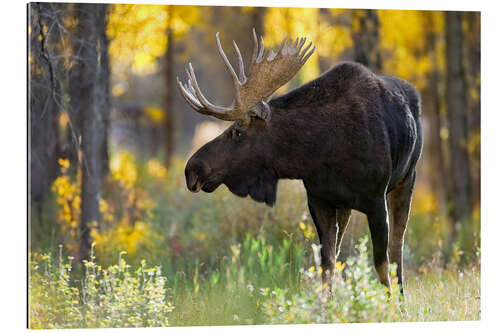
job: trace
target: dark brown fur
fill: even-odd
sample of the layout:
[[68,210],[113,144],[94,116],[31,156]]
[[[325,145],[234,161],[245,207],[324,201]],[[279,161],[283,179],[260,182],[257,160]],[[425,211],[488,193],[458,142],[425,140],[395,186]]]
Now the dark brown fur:
[[[191,157],[185,169],[187,185],[190,190],[211,192],[223,183],[235,194],[241,196],[250,195],[254,200],[271,205],[275,204],[278,178],[302,179],[307,191],[309,208],[322,245],[322,260],[325,271],[333,267],[344,231],[348,223],[351,208],[367,214],[373,243],[375,266],[382,282],[388,286],[388,248],[392,262],[398,263],[398,278],[402,284],[402,248],[415,176],[415,168],[421,152],[423,142],[420,119],[420,99],[418,93],[408,82],[395,78],[376,75],[361,65],[353,63],[342,63],[316,79],[283,96],[270,100],[271,117],[267,122],[255,116],[249,124],[237,121],[218,137],[204,146]],[[391,227],[388,222],[387,195],[392,213]]]

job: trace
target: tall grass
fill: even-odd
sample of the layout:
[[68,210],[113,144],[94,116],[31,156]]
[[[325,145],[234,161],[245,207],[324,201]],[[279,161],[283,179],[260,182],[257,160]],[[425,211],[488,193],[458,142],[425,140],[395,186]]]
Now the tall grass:
[[[411,277],[406,284],[406,299],[401,301],[393,269],[392,296],[388,296],[388,290],[380,284],[373,271],[367,247],[368,237],[363,237],[356,247],[358,253],[344,263],[338,262],[330,285],[322,284],[318,245],[314,245],[315,263],[309,267],[302,265],[308,261],[304,251],[285,245],[282,250],[276,251],[262,240],[247,237],[243,244],[231,248],[232,256],[215,270],[201,274],[198,265],[193,275],[176,279],[163,274],[160,267],[147,268],[144,261],[134,270],[126,262],[121,253],[117,264],[104,269],[93,260],[84,263],[85,273],[80,279],[71,276],[72,263],[60,255],[57,264],[53,264],[51,256],[33,255],[31,259],[30,292],[30,328],[120,327],[206,325],[370,322],[452,320],[480,320],[480,278],[477,264],[454,271],[429,266],[427,271]],[[286,265],[293,260],[297,265]]]
[[[213,194],[188,192],[185,186],[182,160],[175,160],[170,170],[164,169],[157,160],[137,162],[132,155],[124,152],[113,158],[111,178],[106,181],[100,206],[102,218],[92,229],[97,259],[84,263],[72,263],[65,259],[53,265],[51,258],[63,258],[55,249],[63,243],[62,253],[72,256],[78,239],[69,232],[79,220],[78,209],[69,210],[64,206],[77,207],[79,177],[71,174],[65,163],[62,174],[65,178],[49,200],[42,220],[30,225],[31,248],[30,305],[30,326],[35,327],[91,327],[159,326],[169,325],[205,325],[404,320],[467,320],[479,318],[479,275],[480,259],[479,217],[459,230],[454,244],[449,244],[450,225],[434,208],[432,195],[423,188],[417,188],[405,243],[405,265],[407,280],[406,313],[400,313],[385,303],[379,303],[380,289],[371,262],[370,242],[359,244],[358,240],[368,233],[365,216],[354,213],[347,231],[339,260],[347,264],[343,273],[345,277],[359,269],[356,278],[337,279],[334,284],[334,298],[324,299],[323,293],[318,293],[318,277],[308,270],[313,267],[317,273],[312,245],[319,242],[306,206],[305,192],[300,181],[280,181],[277,205],[272,208],[232,195],[223,185]],[[102,285],[113,275],[115,285],[124,286],[130,293],[117,289],[106,290],[96,287],[93,298],[88,298],[91,276]],[[349,293],[355,291],[353,283],[364,288],[365,296],[372,295],[364,307],[360,302],[348,306],[345,299],[358,296]],[[166,312],[157,318],[147,314],[146,306],[148,302],[164,304]],[[148,299],[152,294],[145,288],[144,276],[153,279],[156,290],[164,298]],[[110,294],[117,294],[130,299],[130,308],[119,308]],[[158,267],[153,275],[140,275],[147,271],[143,258],[152,267]],[[98,311],[92,304],[107,304],[109,312]],[[115,262],[123,250],[126,254]],[[139,310],[130,315],[131,308]]]

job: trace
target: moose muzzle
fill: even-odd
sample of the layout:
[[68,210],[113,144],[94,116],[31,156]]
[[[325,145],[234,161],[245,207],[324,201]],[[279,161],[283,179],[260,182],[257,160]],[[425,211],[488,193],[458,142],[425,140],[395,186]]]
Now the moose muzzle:
[[220,176],[212,170],[208,163],[201,159],[196,157],[192,157],[188,162],[185,169],[186,182],[188,189],[192,192],[199,192],[201,188],[204,192],[213,192],[221,183]]

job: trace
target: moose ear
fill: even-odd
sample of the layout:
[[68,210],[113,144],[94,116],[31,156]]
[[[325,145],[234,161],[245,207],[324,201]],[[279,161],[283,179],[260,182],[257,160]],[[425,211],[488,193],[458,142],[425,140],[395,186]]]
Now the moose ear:
[[251,117],[252,116],[259,118],[263,120],[267,123],[270,121],[271,117],[271,110],[269,106],[266,102],[262,101],[260,101],[260,102],[253,107],[252,107],[248,113]]

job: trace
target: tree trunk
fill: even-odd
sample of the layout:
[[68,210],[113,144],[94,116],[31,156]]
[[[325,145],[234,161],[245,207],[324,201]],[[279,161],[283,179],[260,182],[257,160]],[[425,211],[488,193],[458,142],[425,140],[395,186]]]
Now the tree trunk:
[[99,84],[101,78],[101,68],[99,64],[98,47],[98,19],[101,5],[91,4],[79,4],[75,6],[77,23],[74,41],[74,59],[70,82],[71,105],[73,113],[79,114],[81,139],[81,168],[82,172],[81,207],[81,214],[79,230],[79,250],[77,255],[79,260],[88,258],[90,247],[90,226],[92,222],[99,220],[98,198],[101,184],[101,167],[100,158],[102,154],[100,145],[102,141],[100,127],[102,123],[102,110],[104,103],[104,95]]
[[173,5],[168,5],[167,12],[167,21],[168,19],[166,35],[167,33],[167,45],[164,64],[164,73],[166,86],[165,101],[164,127],[165,149],[165,166],[169,169],[174,151],[174,145],[175,135],[174,131],[175,125],[175,119],[173,103],[173,96],[175,83],[174,76],[174,36],[172,24],[173,23],[174,7]]
[[99,60],[98,64],[99,68],[99,76],[97,82],[99,86],[97,91],[99,95],[98,98],[99,107],[102,121],[99,124],[99,130],[102,131],[99,135],[100,139],[99,145],[100,149],[100,154],[99,161],[101,165],[101,179],[104,180],[109,173],[108,133],[110,124],[111,101],[110,88],[110,71],[108,47],[109,47],[109,40],[106,33],[107,21],[107,15],[108,5],[104,4],[98,7],[97,28],[98,53]]
[[453,202],[449,205],[451,210],[450,215],[454,224],[452,235],[453,242],[457,225],[470,219],[472,210],[470,166],[469,156],[466,147],[468,135],[467,136],[466,90],[462,41],[463,39],[461,12],[445,12],[446,34],[446,90],[447,116],[449,124],[449,136],[448,140],[450,155],[450,181],[453,191]]
[[266,7],[255,7],[253,11],[251,13],[251,20],[253,28],[255,28],[257,34],[264,34],[265,29],[264,26],[264,18],[266,10]]
[[438,84],[440,78],[440,74],[436,68],[429,75],[429,80],[430,84],[427,91],[428,109],[427,113],[428,115],[430,130],[428,143],[429,149],[431,155],[430,160],[432,168],[434,172],[430,171],[430,176],[431,180],[437,200],[442,211],[446,211],[446,203],[452,198],[451,190],[447,175],[448,175],[443,146],[443,141],[441,137],[441,128],[443,127],[440,112],[442,103],[440,95],[439,97]]
[[447,203],[451,198],[452,194],[448,178],[447,164],[445,158],[445,152],[443,148],[443,140],[441,137],[441,128],[444,126],[441,117],[443,101],[439,89],[439,84],[442,80],[442,74],[440,70],[437,66],[438,62],[437,48],[436,48],[438,33],[432,11],[421,14],[425,16],[425,24],[426,52],[429,54],[431,63],[435,65],[428,75],[428,84],[423,93],[423,101],[427,103],[424,108],[424,112],[429,120],[429,136],[426,145],[429,151],[430,180],[440,211],[447,211]]
[[61,84],[57,74],[58,67],[51,50],[49,40],[58,39],[57,35],[53,37],[49,34],[47,27],[53,26],[58,17],[51,4],[41,3],[30,3],[29,8],[29,22],[31,30],[29,38],[29,54],[30,58],[29,65],[29,146],[30,150],[29,159],[29,187],[30,202],[36,210],[38,223],[41,223],[42,208],[45,195],[48,191],[51,184],[57,176],[59,167],[57,161],[60,155],[58,121],[61,90]]
[[[332,67],[332,62],[331,55],[325,56],[318,55],[318,61],[319,69],[320,73],[324,73]],[[331,26],[335,26],[337,23],[332,13],[330,8],[321,8],[319,9],[319,13],[320,19],[326,20],[325,21]]]
[[355,62],[358,62],[366,66],[376,72],[380,72],[382,68],[382,64],[379,43],[379,25],[380,27],[378,16],[376,10],[352,10],[351,32],[354,45],[354,54],[353,58]]
[[480,139],[481,116],[480,107],[481,102],[480,97],[480,74],[481,42],[480,33],[481,25],[479,12],[463,12],[464,18],[467,23],[466,25],[467,29],[465,33],[464,40],[466,44],[465,50],[467,84],[468,90],[467,99],[469,111],[468,118],[469,138],[472,142],[469,152],[471,161],[471,168],[472,190],[473,206],[478,207],[480,203],[481,189],[481,167],[480,162],[481,158]]

